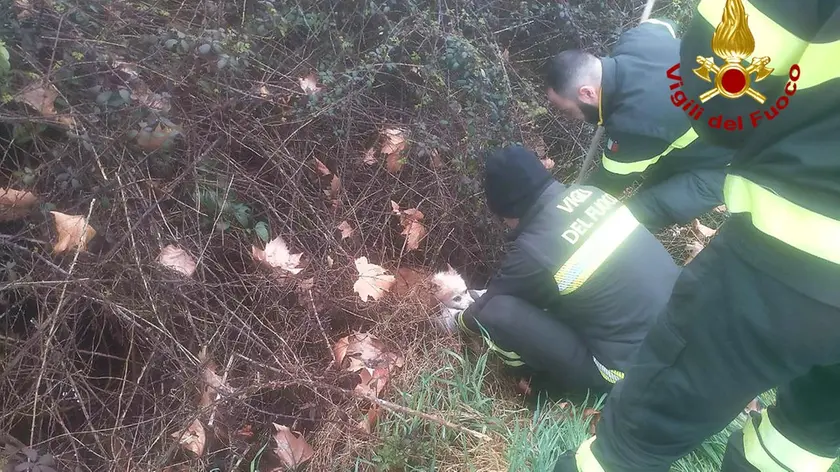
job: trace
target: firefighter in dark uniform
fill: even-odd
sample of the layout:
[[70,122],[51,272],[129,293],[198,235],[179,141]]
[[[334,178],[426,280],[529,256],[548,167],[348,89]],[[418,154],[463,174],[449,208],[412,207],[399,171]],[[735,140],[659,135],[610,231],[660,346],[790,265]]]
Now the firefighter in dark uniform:
[[661,243],[636,220],[626,207],[614,197],[591,186],[566,186],[555,181],[533,153],[519,145],[489,152],[485,160],[485,192],[490,210],[513,228],[509,236],[512,242],[499,271],[490,281],[486,291],[465,311],[456,315],[463,331],[484,336],[490,347],[520,375],[535,378],[536,389],[558,392],[606,391],[617,381],[668,299],[679,269]]
[[[840,32],[840,3],[836,0],[702,0],[682,44],[680,73],[684,95],[695,100],[712,95],[704,104],[704,118],[693,123],[701,137],[736,150],[724,187],[726,205],[733,214],[710,244],[681,272],[668,307],[650,332],[623,381],[612,390],[597,428],[597,435],[558,461],[556,472],[655,472],[668,470],[670,464],[699,446],[705,438],[722,430],[755,395],[777,386],[776,404],[754,416],[729,440],[722,471],[826,472],[840,449],[840,178]],[[716,96],[715,73],[733,64],[750,65],[751,81],[728,79],[724,91],[737,97]],[[720,115],[745,122],[743,130],[729,131],[709,126],[709,118]]]
[[599,167],[586,182],[619,197],[631,184],[643,177],[642,185],[627,202],[627,206],[640,222],[654,232],[667,225],[688,223],[694,218],[722,204],[722,190],[726,167],[733,152],[707,144],[698,138],[685,111],[672,104],[669,87],[672,82],[664,72],[678,63],[680,43],[671,22],[651,19],[622,34],[609,57],[598,58],[581,50],[564,51],[549,61],[547,75],[547,94],[550,102],[569,118],[584,120],[604,126],[608,139]]

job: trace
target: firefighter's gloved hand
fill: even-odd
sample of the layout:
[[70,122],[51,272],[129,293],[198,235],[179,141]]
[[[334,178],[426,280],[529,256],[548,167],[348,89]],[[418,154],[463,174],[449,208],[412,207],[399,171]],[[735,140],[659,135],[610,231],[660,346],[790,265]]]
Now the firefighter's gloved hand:
[[468,290],[467,292],[470,296],[472,298],[473,302],[477,300],[486,293],[486,289],[482,290]]

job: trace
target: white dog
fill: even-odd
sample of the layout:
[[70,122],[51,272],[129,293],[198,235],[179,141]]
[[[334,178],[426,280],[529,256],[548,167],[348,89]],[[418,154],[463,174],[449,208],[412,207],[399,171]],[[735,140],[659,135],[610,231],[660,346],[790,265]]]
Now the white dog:
[[466,309],[478,298],[486,292],[486,290],[469,290],[463,278],[450,266],[447,271],[434,274],[432,281],[436,287],[435,295],[440,305],[440,312],[436,321],[439,327],[452,335],[458,331],[457,317],[459,313]]

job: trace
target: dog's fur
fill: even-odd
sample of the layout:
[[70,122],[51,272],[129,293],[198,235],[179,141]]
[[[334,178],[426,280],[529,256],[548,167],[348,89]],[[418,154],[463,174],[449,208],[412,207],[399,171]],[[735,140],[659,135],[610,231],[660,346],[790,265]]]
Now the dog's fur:
[[448,332],[453,333],[457,331],[457,314],[468,307],[474,301],[463,278],[450,265],[446,270],[431,275],[411,268],[401,268],[397,271],[396,284],[394,288],[395,295],[402,299],[414,299],[438,311],[435,321],[438,326]]

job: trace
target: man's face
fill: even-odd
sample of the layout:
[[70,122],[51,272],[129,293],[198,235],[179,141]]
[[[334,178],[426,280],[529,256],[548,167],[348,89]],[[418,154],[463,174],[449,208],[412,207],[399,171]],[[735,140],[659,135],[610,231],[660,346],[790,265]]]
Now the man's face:
[[547,95],[549,102],[563,114],[566,118],[597,124],[600,118],[597,103],[597,92],[591,87],[582,87],[579,93],[579,96],[574,99],[567,98],[556,93],[552,87],[547,90]]

